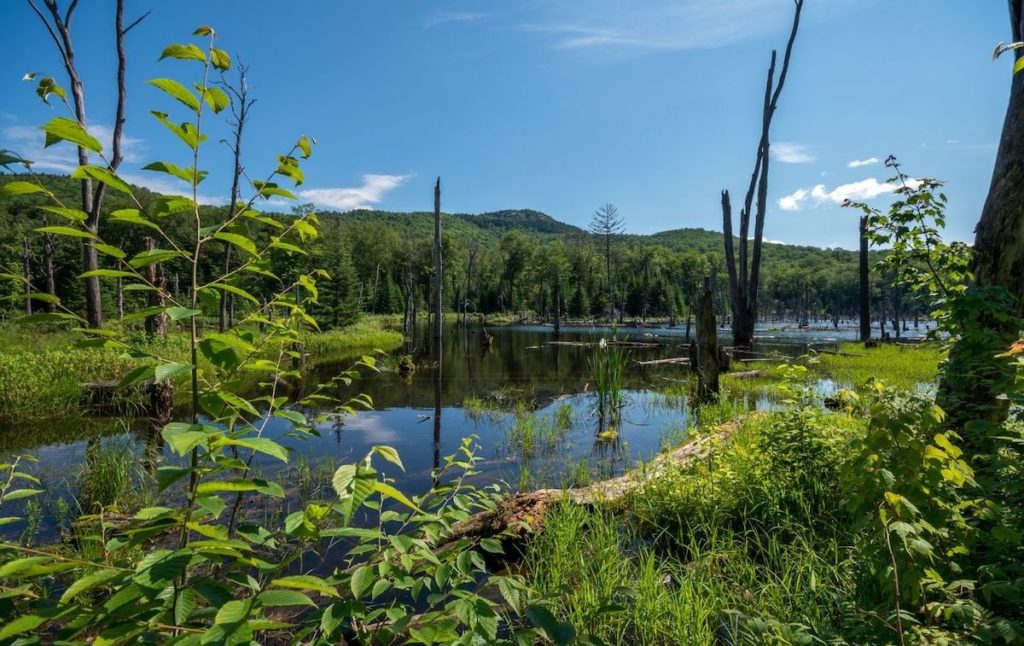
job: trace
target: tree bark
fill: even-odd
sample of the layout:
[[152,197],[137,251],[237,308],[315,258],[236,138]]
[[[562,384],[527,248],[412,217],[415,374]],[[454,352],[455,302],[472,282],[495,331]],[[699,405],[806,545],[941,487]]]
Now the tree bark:
[[860,341],[868,341],[871,337],[869,271],[868,241],[867,234],[867,216],[861,216],[859,226],[859,291]]
[[[42,265],[44,288],[49,295],[56,297],[56,288],[54,268],[54,251],[53,235],[48,233],[42,235],[43,246]],[[51,313],[56,309],[52,302],[46,302],[44,305],[44,311]],[[43,226],[48,226],[48,219],[44,213],[42,220]]]
[[[166,286],[168,281],[160,263],[153,263],[146,267],[146,279],[148,283],[158,289],[149,292],[148,307],[163,307],[167,300]],[[165,311],[146,317],[145,322],[146,333],[151,336],[166,337],[168,332],[168,317]],[[143,241],[146,251],[153,251],[156,247],[156,240],[147,236]]]
[[697,341],[696,348],[698,387],[698,398],[702,401],[710,401],[716,399],[719,393],[719,352],[717,334],[717,327],[714,313],[713,298],[710,278],[705,278],[704,288],[697,304]]
[[438,177],[435,185],[434,196],[434,268],[435,272],[434,281],[434,337],[438,342],[441,338],[443,327],[443,282],[442,271],[443,267],[442,252],[441,217],[441,190],[440,177]]
[[[767,203],[768,176],[770,161],[770,128],[787,75],[793,47],[798,30],[804,0],[794,0],[795,12],[780,71],[776,80],[777,51],[773,50],[771,54],[762,109],[762,127],[753,169],[740,216],[738,267],[732,237],[732,215],[728,192],[723,190],[722,199],[724,244],[729,275],[734,346],[751,347],[757,314],[757,307],[765,215]],[[750,241],[749,230],[752,213],[754,217],[754,238]]]
[[24,310],[26,315],[31,315],[33,312],[33,305],[32,300],[29,295],[32,293],[33,289],[31,284],[32,280],[31,265],[31,249],[28,237],[23,237],[23,275],[25,280],[24,285],[25,300],[24,305]]

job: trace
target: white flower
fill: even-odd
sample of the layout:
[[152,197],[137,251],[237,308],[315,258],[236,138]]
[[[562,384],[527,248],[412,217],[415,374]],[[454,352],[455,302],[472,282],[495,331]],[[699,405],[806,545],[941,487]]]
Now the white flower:
[[605,338],[602,338],[599,343],[599,347],[603,350],[607,348],[608,344]]

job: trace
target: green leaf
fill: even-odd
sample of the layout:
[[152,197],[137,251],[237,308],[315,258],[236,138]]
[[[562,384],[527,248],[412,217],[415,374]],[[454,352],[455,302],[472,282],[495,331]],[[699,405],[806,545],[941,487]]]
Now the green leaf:
[[259,305],[261,303],[252,294],[236,286],[225,283],[212,283],[201,288],[204,290],[212,288],[228,292],[241,297],[255,304]]
[[76,580],[71,584],[60,598],[60,603],[65,604],[70,602],[77,596],[94,588],[110,581],[122,574],[119,570],[104,569],[87,575],[81,578]]
[[195,60],[205,62],[206,58],[202,50],[194,44],[172,44],[166,47],[158,60],[162,60],[165,58],[171,58],[181,60]]
[[83,128],[78,122],[62,117],[55,117],[40,128],[46,132],[45,145],[47,147],[64,140],[96,153],[101,153],[102,145]]
[[236,233],[220,232],[214,234],[213,238],[226,242],[240,248],[248,253],[252,255],[257,255],[257,249],[255,243],[247,237]]
[[[179,422],[173,422],[164,426],[161,432],[163,438],[174,452],[181,456],[188,454],[193,448],[205,444],[211,434],[208,427]],[[178,478],[181,474],[175,474]]]
[[162,262],[184,255],[182,252],[159,249],[145,250],[135,255],[128,263],[132,268],[138,269],[155,263]]
[[15,489],[17,490],[8,491],[4,496],[4,501],[11,501],[31,497],[44,493],[44,490],[34,489]]
[[114,221],[143,226],[153,229],[159,232],[161,230],[159,226],[153,222],[142,217],[138,209],[131,208],[115,210],[110,214],[110,218]]
[[79,275],[79,278],[100,277],[108,277],[137,278],[136,274],[127,271],[108,269],[98,269],[85,272]]
[[63,226],[46,226],[35,229],[36,232],[80,238],[85,238],[95,240],[99,238],[93,233],[86,230]]
[[167,363],[161,363],[156,366],[154,374],[154,379],[156,383],[161,383],[170,379],[178,375],[190,372],[192,368],[192,364],[185,364],[169,362]]
[[225,51],[217,48],[211,48],[211,62],[216,69],[225,71],[231,68],[231,58]]
[[170,162],[158,161],[145,165],[142,169],[157,172],[162,172],[173,176],[190,184],[196,180],[200,181],[205,178],[206,172],[201,172],[197,177],[192,167],[180,167]]
[[288,453],[285,447],[271,439],[267,438],[250,438],[234,439],[225,437],[216,441],[213,446],[217,447],[227,445],[232,445],[246,448],[275,457],[284,462],[288,462]]
[[546,635],[550,639],[557,645],[561,646],[570,644],[576,637],[576,634],[570,623],[560,623],[548,609],[543,606],[532,604],[526,610],[526,615],[533,625],[541,629]]
[[266,590],[257,595],[257,600],[262,606],[267,607],[298,606],[302,605],[315,607],[316,605],[309,596],[302,592],[295,590]]
[[330,597],[340,597],[340,595],[334,587],[330,585],[323,579],[319,577],[311,575],[293,575],[271,580],[271,586],[282,588],[305,590],[311,590]]
[[397,450],[389,446],[381,445],[372,447],[371,452],[380,456],[384,459],[398,466],[404,471],[404,466],[400,458]]
[[223,605],[218,611],[215,617],[215,624],[234,624],[242,622],[249,616],[250,608],[248,602],[237,600],[233,600]]
[[355,598],[361,598],[371,586],[375,575],[375,569],[367,565],[363,565],[356,569],[351,576],[350,585],[351,590]]
[[23,615],[7,622],[0,630],[0,640],[5,640],[13,636],[34,630],[44,623],[46,619],[38,615]]
[[184,318],[189,318],[203,314],[201,310],[193,309],[180,306],[173,306],[166,309],[166,313],[171,321],[177,321]]
[[377,480],[374,485],[374,490],[387,497],[391,498],[416,511],[420,511],[417,505],[416,505],[401,492],[391,485]]
[[158,78],[147,81],[147,83],[161,90],[173,98],[177,100],[193,111],[198,112],[200,107],[200,101],[193,93],[180,83],[172,79],[166,78]]
[[99,252],[110,256],[120,260],[125,258],[127,254],[123,250],[108,244],[94,242],[92,246]]
[[182,140],[188,147],[194,151],[198,148],[201,143],[207,140],[206,135],[200,133],[194,124],[187,122],[180,124],[175,124],[170,121],[167,114],[159,111],[151,111],[151,114],[162,124]]
[[45,205],[37,208],[52,213],[70,220],[79,222],[87,220],[88,216],[85,212],[78,209],[54,206]]
[[92,179],[105,184],[110,188],[126,194],[131,194],[131,187],[108,169],[92,165],[83,165],[75,169],[71,175],[71,179]]
[[300,150],[303,158],[309,158],[311,155],[311,139],[306,136],[301,136],[296,145]]
[[4,198],[19,195],[37,193],[47,193],[48,191],[39,185],[23,181],[12,181],[0,186],[0,198]]
[[227,94],[219,88],[213,87],[208,87],[203,95],[203,99],[214,113],[219,113],[230,105],[230,100]]

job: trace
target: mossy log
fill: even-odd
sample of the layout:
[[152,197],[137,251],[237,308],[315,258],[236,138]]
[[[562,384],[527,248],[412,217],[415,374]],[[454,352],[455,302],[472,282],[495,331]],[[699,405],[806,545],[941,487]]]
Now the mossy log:
[[649,463],[622,476],[598,482],[586,487],[574,489],[545,489],[514,494],[499,502],[495,509],[479,512],[464,521],[456,523],[437,547],[444,547],[465,538],[476,539],[499,537],[513,543],[524,543],[543,529],[545,513],[553,506],[564,501],[581,505],[613,504],[647,483],[659,477],[669,468],[676,468],[707,457],[721,441],[732,435],[750,417],[742,417],[718,426],[713,432],[686,442],[674,449],[659,455]]

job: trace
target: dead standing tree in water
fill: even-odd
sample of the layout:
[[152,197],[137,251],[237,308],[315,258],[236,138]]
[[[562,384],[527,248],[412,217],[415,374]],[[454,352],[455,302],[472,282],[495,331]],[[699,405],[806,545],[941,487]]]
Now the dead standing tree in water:
[[605,256],[609,323],[614,323],[616,306],[612,269],[612,247],[615,237],[623,232],[624,227],[623,220],[619,215],[617,208],[612,204],[608,203],[598,209],[594,214],[589,227],[590,232],[600,238]]
[[[41,0],[46,13],[32,0],[27,3],[42,22],[56,47],[70,82],[75,121],[83,128],[87,127],[84,86],[76,65],[71,30],[71,26],[78,0],[71,0],[63,14],[56,0]],[[125,0],[117,0],[115,7],[115,44],[118,61],[116,81],[117,99],[110,153],[107,163],[107,170],[116,171],[123,158],[121,143],[126,116],[126,58],[124,39],[128,32],[148,16],[148,12],[127,26],[123,25]],[[71,176],[81,180],[81,198],[82,210],[87,216],[85,223],[87,230],[95,235],[99,231],[100,213],[107,186],[104,182],[96,182],[94,187],[92,179],[94,174],[88,169],[77,171]],[[99,328],[104,324],[99,276],[91,275],[85,278],[86,319],[90,328]],[[83,243],[83,272],[93,272],[99,269],[98,251],[90,240]],[[77,149],[78,163],[82,168],[89,165],[88,149],[80,145]],[[52,91],[52,78],[40,80],[40,95],[46,98]]]
[[434,188],[434,244],[433,249],[434,271],[433,283],[434,317],[433,335],[435,342],[439,345],[443,328],[443,319],[442,315],[443,309],[442,239],[441,230],[441,190],[440,177],[438,177]]
[[[760,275],[764,222],[767,203],[768,176],[770,156],[769,131],[787,75],[793,46],[798,29],[804,0],[794,0],[795,10],[792,28],[784,54],[781,70],[776,81],[776,65],[777,53],[774,49],[771,54],[763,105],[762,128],[753,170],[743,206],[740,212],[739,257],[738,267],[734,248],[731,204],[728,190],[722,190],[723,231],[731,300],[733,336],[735,346],[749,347],[753,339],[754,326],[757,315],[757,299]],[[751,217],[754,207],[754,236],[751,248],[749,234]]]
[[867,228],[867,216],[861,216],[859,226],[859,287],[860,335],[860,340],[866,342],[870,340],[871,336],[869,275],[869,262]]
[[697,340],[695,344],[695,360],[693,364],[696,370],[698,379],[698,399],[703,402],[712,401],[717,398],[719,393],[720,353],[717,336],[717,327],[714,309],[714,301],[710,278],[705,278],[703,288],[697,302],[696,314],[697,332]]

